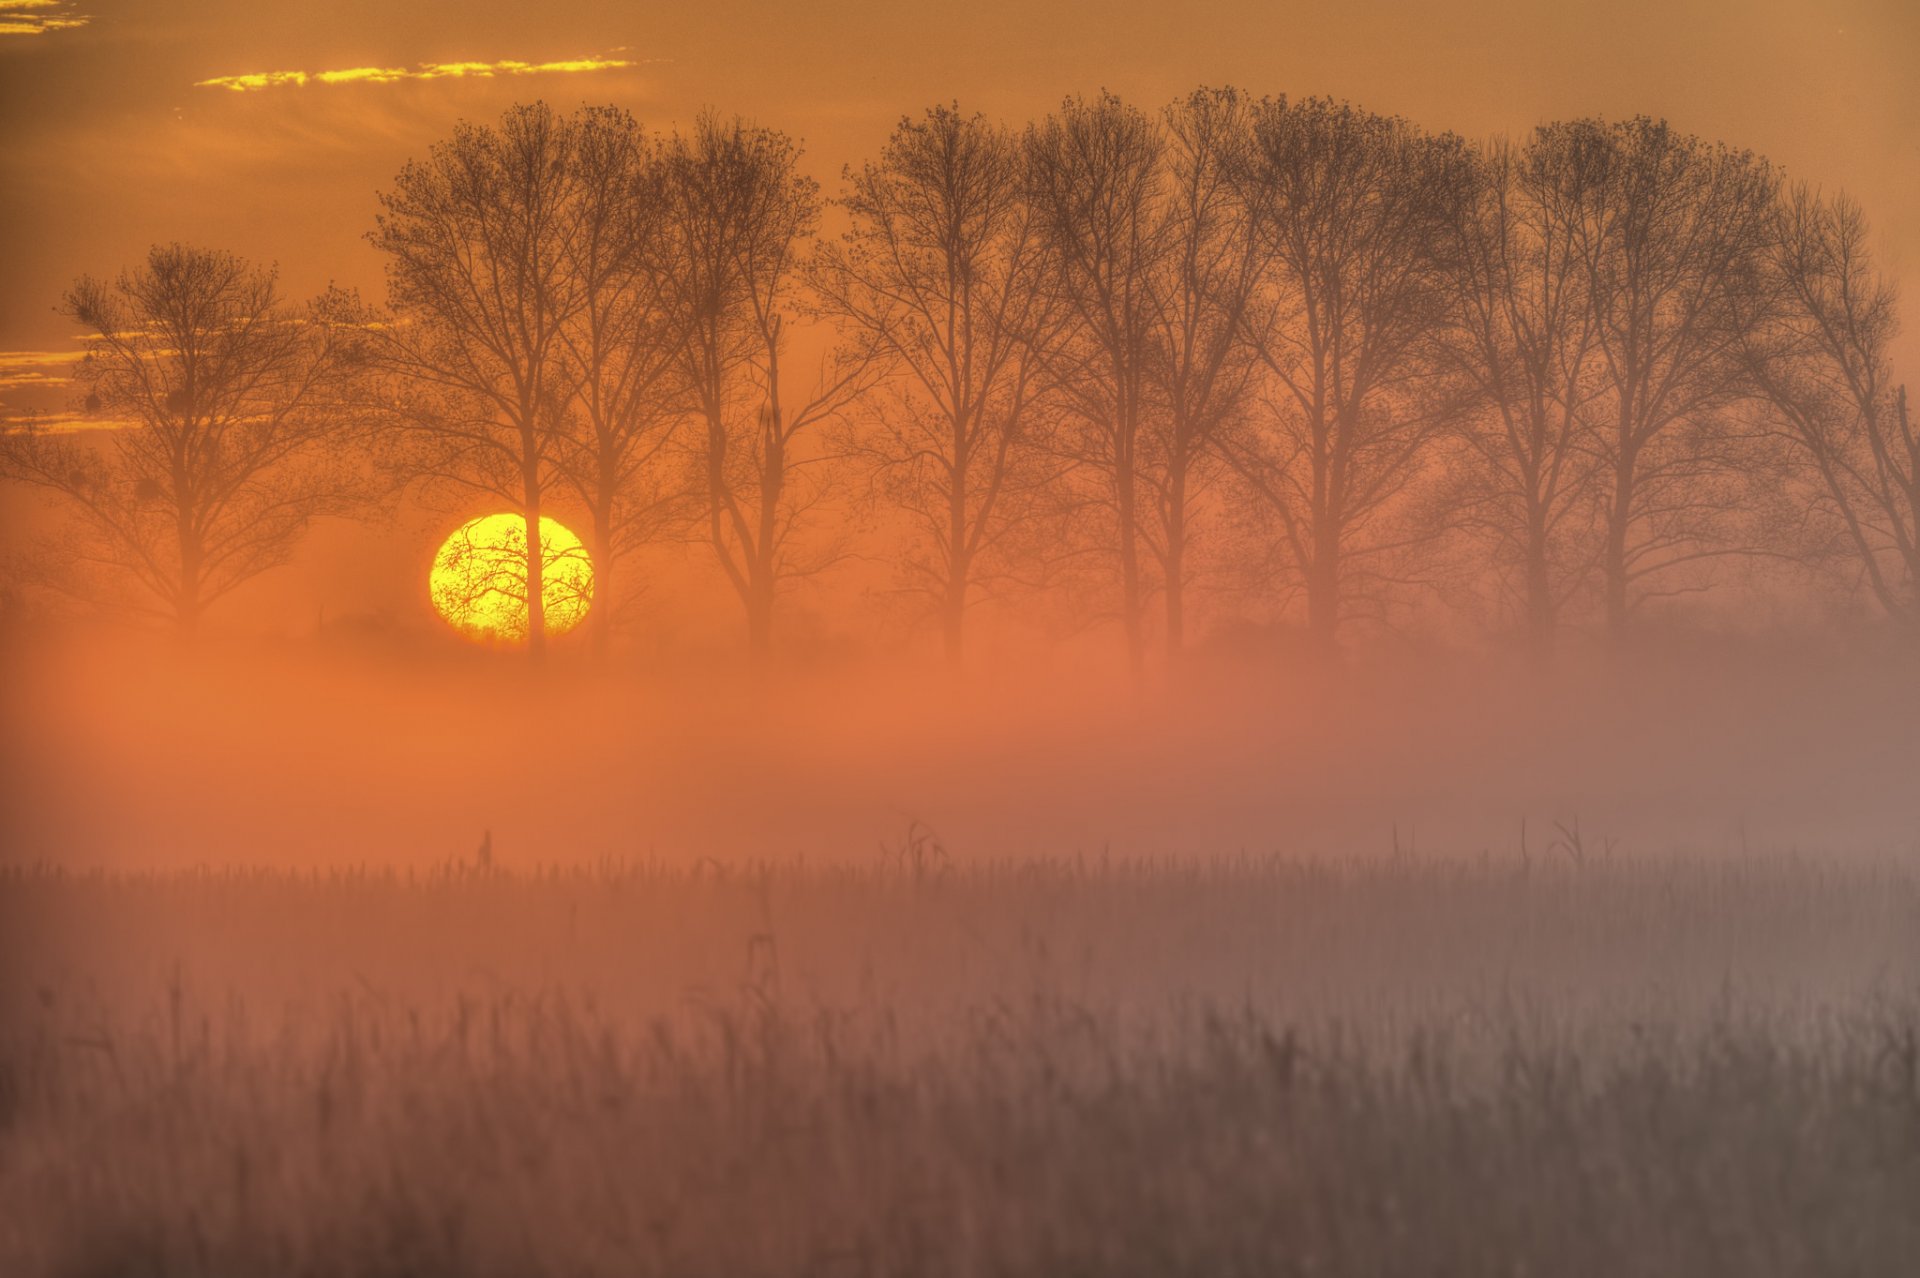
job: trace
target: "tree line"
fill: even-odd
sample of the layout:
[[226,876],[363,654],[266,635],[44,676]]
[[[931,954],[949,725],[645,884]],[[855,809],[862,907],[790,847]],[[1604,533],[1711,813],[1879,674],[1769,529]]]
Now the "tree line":
[[[0,438],[3,473],[65,493],[95,535],[81,554],[124,573],[183,628],[241,581],[285,561],[313,517],[352,509],[384,484],[473,491],[525,515],[531,644],[543,648],[540,515],[581,518],[597,572],[593,643],[605,649],[632,552],[663,543],[693,544],[737,598],[751,651],[770,650],[783,595],[853,552],[886,557],[957,663],[978,605],[1021,595],[1117,624],[1134,670],[1190,647],[1198,601],[1228,592],[1289,616],[1320,651],[1421,596],[1467,597],[1542,658],[1574,624],[1622,639],[1658,601],[1710,589],[1731,563],[1778,563],[1815,576],[1901,627],[1920,625],[1920,444],[1891,361],[1897,306],[1857,205],[1789,181],[1761,157],[1648,120],[1559,122],[1482,146],[1343,103],[1200,89],[1155,113],[1108,95],[1074,100],[1021,130],[945,105],[909,118],[827,198],[781,131],[709,114],[684,131],[651,132],[622,109],[515,106],[493,125],[462,124],[383,191],[370,241],[386,259],[387,297],[377,309],[336,291],[294,308],[264,271],[223,253],[169,246],[111,283],[82,279],[65,305],[91,336],[78,376],[88,409],[131,424],[90,439],[30,429]],[[863,511],[883,526],[860,544]]]

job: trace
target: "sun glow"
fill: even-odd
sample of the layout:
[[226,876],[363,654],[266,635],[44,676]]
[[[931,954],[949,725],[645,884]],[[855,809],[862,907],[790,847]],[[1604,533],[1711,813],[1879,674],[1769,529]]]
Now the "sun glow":
[[[437,552],[428,581],[433,606],[446,621],[465,636],[482,641],[521,643],[529,637],[525,517],[514,512],[474,518],[451,534]],[[577,628],[591,608],[594,572],[588,552],[578,536],[557,521],[543,516],[539,521],[543,586],[544,631],[551,636]]]

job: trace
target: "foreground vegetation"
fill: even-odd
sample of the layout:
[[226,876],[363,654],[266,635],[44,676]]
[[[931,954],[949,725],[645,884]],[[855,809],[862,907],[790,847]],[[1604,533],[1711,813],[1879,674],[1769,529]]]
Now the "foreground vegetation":
[[0,1270],[14,1274],[840,1274],[1110,1273],[1712,1275],[1907,1273],[1920,1250],[1919,877],[1901,867],[1799,860],[1629,862],[1560,845],[1528,862],[1061,864],[955,868],[924,838],[872,869],[618,867],[545,873],[212,873],[141,878],[14,870],[0,889]]

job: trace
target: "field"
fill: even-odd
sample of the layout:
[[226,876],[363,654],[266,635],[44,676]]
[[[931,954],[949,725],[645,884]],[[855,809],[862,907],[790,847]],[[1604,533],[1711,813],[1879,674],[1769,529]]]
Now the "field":
[[956,866],[927,841],[866,867],[605,865],[593,870],[106,875],[14,869],[0,882],[0,1272],[11,1274],[1311,1274],[1632,1275],[1911,1274],[1920,1260],[1920,879],[1902,865],[1779,857],[1636,859],[1566,849],[1473,861],[1054,862]]

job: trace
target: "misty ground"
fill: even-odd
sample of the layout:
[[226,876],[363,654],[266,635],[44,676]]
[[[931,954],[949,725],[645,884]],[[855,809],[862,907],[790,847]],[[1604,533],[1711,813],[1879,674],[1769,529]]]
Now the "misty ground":
[[1576,823],[1585,842],[1639,854],[1804,851],[1849,856],[1920,849],[1920,803],[1911,780],[1920,751],[1920,668],[1899,648],[1743,645],[1718,637],[1615,656],[1571,651],[1547,674],[1517,655],[1393,650],[1354,657],[1336,670],[1225,649],[1199,652],[1178,676],[1156,671],[1144,689],[1068,647],[950,677],[923,663],[861,655],[752,672],[735,663],[620,655],[605,672],[572,649],[538,672],[520,658],[456,644],[384,644],[336,639],[205,642],[184,653],[160,639],[80,630],[10,640],[0,730],[7,754],[5,863],[105,867],[431,865],[469,858],[489,829],[499,864],[519,868],[629,859],[863,863],[917,819],[932,827],[958,861],[1063,856],[1373,855],[1395,847],[1448,858],[1534,854]]
[[606,868],[544,875],[234,872],[126,877],[18,871],[1,878],[0,1269],[19,1274],[1047,1274],[1086,1273],[1710,1275],[1907,1274],[1920,1251],[1919,882],[1910,866],[1779,857],[1439,862],[1410,858],[1145,864],[1094,860],[955,868],[924,844],[861,869]]
[[1570,654],[1548,675],[1516,659],[1405,650],[1319,668],[1212,652],[1138,690],[1063,653],[955,681],[903,663],[595,668],[572,650],[540,672],[499,653],[334,639],[177,647],[79,631],[8,640],[6,828],[0,871],[0,1272],[30,1274],[1030,1274],[1111,1273],[1700,1275],[1909,1274],[1920,1251],[1920,813],[1914,812],[1920,678],[1907,660],[1862,646]]

